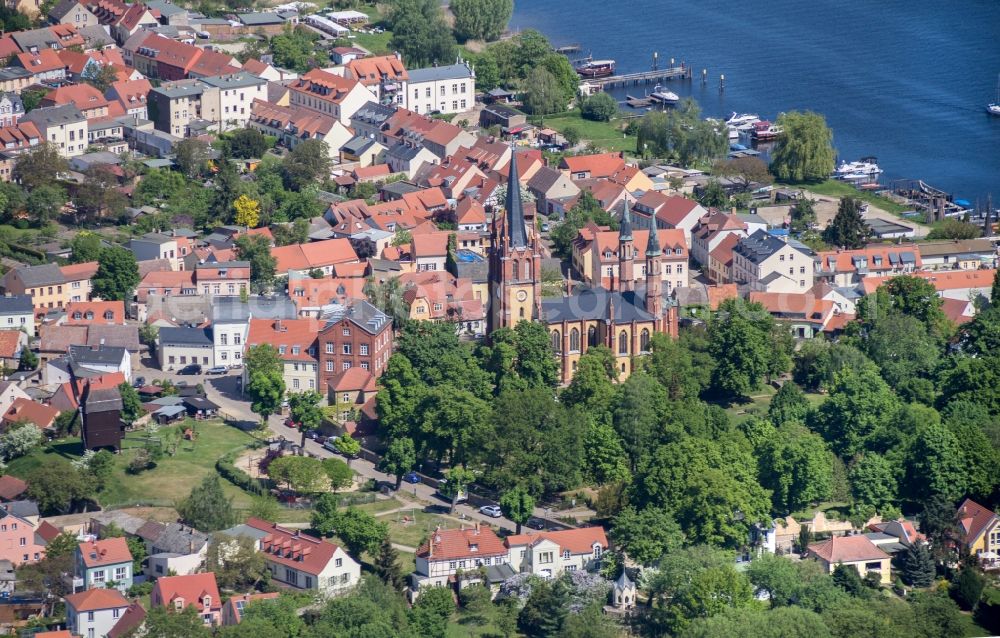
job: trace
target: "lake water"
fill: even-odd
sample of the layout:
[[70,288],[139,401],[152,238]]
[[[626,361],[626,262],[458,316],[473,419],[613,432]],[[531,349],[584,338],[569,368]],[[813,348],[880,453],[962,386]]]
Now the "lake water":
[[[581,55],[616,59],[619,74],[648,70],[655,50],[662,64],[683,60],[697,71],[693,82],[668,81],[666,89],[698,100],[706,116],[727,116],[732,112],[752,112],[769,119],[786,110],[809,109],[823,113],[834,133],[834,144],[841,159],[855,160],[868,155],[877,156],[886,180],[914,177],[973,202],[992,192],[995,204],[1000,203],[1000,118],[987,116],[983,107],[995,98],[1000,62],[1000,2],[993,0],[932,1],[928,0],[880,0],[872,3],[846,0],[748,0],[738,3],[715,0],[633,0],[621,2],[596,2],[592,0],[516,0],[511,29],[535,28],[547,35],[554,45],[581,44]],[[640,95],[651,88],[629,87],[629,94]],[[719,74],[726,76],[725,92],[719,92]],[[703,87],[699,74],[707,68],[709,80]],[[622,100],[626,90],[613,93]]]

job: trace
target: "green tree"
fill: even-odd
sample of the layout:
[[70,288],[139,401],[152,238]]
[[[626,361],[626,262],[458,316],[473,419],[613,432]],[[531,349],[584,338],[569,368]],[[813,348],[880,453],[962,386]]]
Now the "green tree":
[[[411,625],[419,636],[427,638],[444,638],[447,630],[448,621],[455,610],[455,605],[452,593],[449,588],[441,588],[435,587],[426,589],[417,600],[410,612],[410,619]],[[425,593],[430,595],[425,597]]]
[[974,224],[953,218],[946,218],[934,223],[933,227],[927,237],[930,240],[966,240],[978,238],[982,235],[982,231],[979,225]]
[[34,370],[38,367],[39,361],[37,355],[27,347],[23,347],[21,353],[19,360],[19,370],[31,371]]
[[212,634],[199,614],[194,604],[189,604],[181,612],[165,606],[153,606],[147,613],[144,621],[141,626],[141,632],[138,627],[129,634],[130,638],[136,638],[140,635],[144,638],[209,638]]
[[449,63],[455,59],[456,44],[452,31],[445,21],[441,5],[434,0],[400,0],[394,2],[387,19],[393,35],[390,46],[401,53],[409,67],[414,68]]
[[983,574],[975,567],[964,566],[961,570],[949,589],[950,594],[963,610],[974,611],[981,598],[987,581]]
[[630,476],[629,465],[629,458],[624,449],[621,440],[612,426],[602,423],[594,423],[587,431],[583,444],[587,470],[591,478],[600,485],[629,480]]
[[672,625],[675,629],[683,629],[691,621],[697,618],[711,617],[732,608],[748,607],[753,602],[753,593],[749,581],[745,575],[736,571],[733,565],[721,567],[711,567],[694,573],[686,584],[678,590],[673,599],[671,610],[673,617]]
[[224,495],[219,477],[215,474],[207,477],[198,485],[194,487],[188,497],[178,503],[176,508],[182,519],[194,528],[206,532],[212,532],[230,527],[235,523],[236,517],[233,511],[231,500]]
[[781,426],[774,437],[763,444],[758,452],[761,484],[771,491],[774,509],[779,512],[790,513],[808,505],[828,499],[831,495],[833,476],[832,456],[822,438],[803,427],[791,424]]
[[864,583],[856,567],[852,565],[845,565],[841,563],[836,565],[832,574],[833,580],[836,585],[852,596],[859,597],[867,597],[867,592]]
[[280,512],[280,507],[276,498],[268,494],[260,494],[251,497],[251,505],[248,511],[249,515],[258,518],[269,521],[274,521],[278,516]]
[[113,171],[113,167],[107,164],[99,164],[88,167],[83,173],[84,179],[75,192],[74,200],[78,212],[87,215],[91,220],[103,215],[119,216],[123,213],[127,202],[126,198],[118,188],[118,177]]
[[741,192],[748,192],[752,186],[759,188],[773,183],[773,178],[769,172],[766,164],[760,158],[747,156],[717,161],[713,167],[712,175],[718,178],[725,178],[737,186]]
[[450,513],[454,514],[455,509],[457,506],[459,497],[475,479],[475,475],[472,471],[460,466],[457,466],[445,471],[446,481],[440,486],[439,490],[447,497],[451,499]]
[[361,443],[351,437],[350,433],[346,433],[338,437],[334,440],[334,445],[339,453],[350,459],[358,456],[361,450]]
[[502,494],[499,503],[504,515],[516,524],[516,534],[520,534],[522,526],[532,516],[535,505],[535,500],[531,494],[527,490],[520,486],[516,486]]
[[521,632],[530,638],[544,638],[555,636],[562,627],[568,612],[567,605],[568,592],[561,580],[540,582],[532,588],[529,596],[518,616],[518,627]]
[[630,469],[634,472],[640,461],[653,451],[665,434],[661,419],[668,409],[666,391],[654,378],[642,372],[631,375],[622,385],[613,420],[615,429],[630,460]]
[[678,524],[667,509],[655,507],[647,507],[640,510],[630,506],[623,509],[616,517],[610,534],[616,546],[625,552],[629,559],[641,565],[654,565],[665,555],[681,547],[684,541],[684,536]]
[[268,582],[270,575],[265,559],[265,555],[256,551],[254,540],[248,537],[232,537],[222,534],[216,534],[209,545],[206,556],[206,568],[214,573],[219,587],[233,591],[252,591],[262,583]]
[[92,296],[107,300],[125,301],[131,298],[140,280],[137,262],[134,253],[120,246],[112,246],[103,249],[100,254],[99,265],[96,273],[92,281]]
[[102,248],[102,244],[101,237],[95,233],[87,231],[79,231],[73,238],[70,243],[71,255],[70,259],[72,263],[81,263],[95,261],[99,259]]
[[709,351],[709,342],[703,329],[688,329],[682,330],[677,340],[661,333],[654,334],[650,342],[650,355],[644,359],[652,373],[666,389],[670,400],[695,399],[709,386],[715,362]]
[[898,387],[908,380],[918,377],[928,377],[935,371],[939,363],[940,353],[937,341],[928,331],[927,327],[916,317],[893,311],[879,316],[873,323],[864,342],[866,354],[880,367],[887,382],[893,387]]
[[520,321],[514,329],[502,328],[491,334],[492,349],[484,349],[485,368],[494,375],[494,383],[498,394],[506,389],[520,389],[540,387],[555,387],[559,379],[559,365],[551,348],[551,340],[547,327],[542,323],[535,321]]
[[142,403],[137,391],[129,383],[123,383],[118,386],[123,405],[121,415],[122,421],[128,425],[132,425],[138,419],[145,414]]
[[288,401],[290,417],[300,430],[301,436],[300,444],[304,451],[308,434],[318,429],[322,423],[324,415],[322,409],[319,404],[323,398],[317,391],[304,391],[289,394]]
[[391,317],[396,328],[401,329],[409,319],[410,309],[404,298],[404,287],[398,277],[390,277],[379,283],[372,277],[367,280],[364,286],[363,291],[368,301]]
[[276,599],[251,600],[242,610],[240,625],[223,626],[216,634],[216,638],[240,638],[249,635],[261,638],[302,638],[307,632],[306,623],[299,614],[297,600],[294,595],[283,595]]
[[44,514],[49,513],[66,513],[74,503],[91,495],[92,485],[68,461],[57,459],[48,459],[46,463],[30,470],[24,478],[28,485],[28,497],[37,503],[40,511]]
[[81,79],[95,88],[102,94],[106,93],[112,84],[118,80],[118,69],[108,63],[107,65],[101,65],[87,66],[81,76]]
[[802,233],[807,231],[815,225],[817,220],[815,209],[815,201],[806,197],[802,197],[795,202],[790,212],[791,224],[791,231],[798,233]]
[[322,535],[327,536],[332,534],[336,526],[337,515],[339,514],[337,499],[336,495],[331,493],[323,493],[314,502],[311,517],[311,524],[312,528]]
[[911,586],[921,588],[929,587],[933,584],[936,574],[934,559],[926,543],[918,541],[907,545],[900,558],[901,566],[901,576],[904,582]]
[[385,583],[390,586],[395,590],[400,590],[405,586],[406,578],[398,559],[398,552],[393,546],[391,541],[387,535],[380,543],[378,553],[374,556],[373,567],[374,573]]
[[38,427],[33,423],[26,420],[19,420],[7,428],[0,436],[0,455],[6,462],[26,455],[41,444],[44,438]]
[[271,248],[268,239],[262,235],[241,235],[235,241],[237,257],[250,263],[251,283],[255,290],[259,292],[269,290],[273,284],[275,278],[277,262],[271,252]]
[[386,524],[377,520],[374,516],[364,511],[351,507],[339,512],[335,518],[334,532],[344,543],[352,555],[360,557],[366,551],[371,555],[376,555],[383,540],[388,539],[388,529]]
[[453,0],[449,5],[449,9],[455,18],[454,29],[458,37],[463,40],[469,40],[473,39],[490,41],[497,40],[503,32],[513,12],[513,0]]
[[771,156],[771,171],[781,180],[798,182],[826,180],[833,172],[835,151],[832,146],[832,134],[823,116],[813,112],[788,111],[779,115],[776,123],[782,130]]
[[851,197],[844,197],[840,201],[836,215],[823,232],[822,236],[824,241],[833,246],[851,249],[862,248],[868,241],[872,231],[862,217],[862,201]]
[[652,111],[640,118],[637,130],[637,153],[643,157],[654,157],[679,162],[686,166],[699,162],[712,161],[724,156],[728,150],[728,140],[725,126],[703,120],[699,108],[694,100],[685,97],[674,109],[666,111]]
[[967,477],[967,463],[960,444],[953,432],[938,419],[924,424],[918,431],[908,456],[908,484],[917,500],[924,500],[939,493],[953,502],[966,493]]
[[869,507],[878,512],[885,512],[894,504],[896,497],[896,486],[898,481],[894,467],[885,457],[873,452],[866,452],[854,461],[849,470],[851,493],[856,503],[860,505]]
[[816,418],[818,428],[837,454],[848,457],[862,450],[877,431],[887,425],[898,409],[898,400],[872,364],[855,369],[846,368],[835,374],[828,397],[819,407]]
[[30,190],[27,199],[25,209],[34,225],[38,227],[44,226],[58,217],[67,201],[66,191],[56,183],[40,184],[40,185]]
[[408,437],[394,438],[389,444],[379,463],[379,470],[395,475],[396,480],[394,489],[399,491],[403,477],[415,467],[417,462],[414,441]]
[[276,349],[271,344],[259,344],[248,349],[244,362],[246,369],[247,381],[245,390],[251,401],[251,410],[261,417],[261,427],[266,427],[267,421],[270,415],[276,413],[280,407],[285,391],[285,384],[283,374],[283,364]]
[[317,458],[301,456],[284,456],[273,460],[268,465],[268,474],[275,481],[279,483],[285,483],[292,489],[301,494],[316,494],[323,490],[323,480],[326,476],[322,462]]
[[539,67],[532,71],[526,82],[527,89],[524,99],[524,107],[533,115],[544,115],[565,111],[567,104],[563,91],[556,77],[546,69]]
[[270,146],[266,137],[260,132],[254,129],[245,128],[235,131],[226,141],[227,150],[229,155],[233,157],[242,159],[261,158],[266,152]]
[[330,480],[331,489],[335,492],[341,489],[349,487],[353,484],[354,476],[354,472],[347,463],[337,458],[330,457],[322,461],[322,467],[325,473]]
[[[53,144],[43,143],[18,155],[15,162],[12,176],[18,182],[31,194],[40,187],[55,187],[60,173],[66,173],[69,169],[68,161],[59,153],[59,149]],[[64,197],[60,205],[66,201]]]
[[713,371],[712,385],[724,394],[740,397],[759,389],[761,380],[768,370],[772,356],[768,336],[750,317],[748,313],[759,311],[758,303],[745,305],[735,300],[726,300],[719,306],[719,315],[711,324],[709,332],[712,352],[718,364]]
[[618,113],[619,108],[617,100],[608,93],[600,92],[584,100],[581,107],[581,114],[584,119],[607,122],[613,119]]
[[801,388],[793,382],[785,382],[772,399],[768,408],[768,417],[775,426],[780,426],[786,423],[796,422],[804,423],[810,411],[810,405]]
[[582,137],[580,130],[577,126],[571,124],[564,127],[562,133],[563,136],[570,147],[575,147],[581,141]]
[[286,181],[290,189],[299,190],[319,180],[328,179],[330,174],[331,160],[328,144],[322,140],[310,139],[299,143],[285,158],[283,165]]
[[192,179],[199,178],[207,172],[210,158],[210,146],[205,142],[195,138],[187,138],[175,144],[175,160],[182,173]]

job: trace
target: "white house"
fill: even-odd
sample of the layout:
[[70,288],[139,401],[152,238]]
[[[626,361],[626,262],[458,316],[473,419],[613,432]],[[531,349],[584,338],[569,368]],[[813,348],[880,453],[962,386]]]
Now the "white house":
[[72,635],[84,638],[105,638],[129,607],[129,602],[117,589],[89,589],[88,590],[65,596],[67,624],[67,628]]
[[25,331],[31,337],[35,337],[34,309],[32,296],[26,295],[12,295],[0,296],[0,329],[17,329]]
[[264,555],[266,565],[276,581],[298,589],[314,591],[327,596],[336,594],[353,588],[360,580],[360,565],[340,546],[264,520],[252,517],[246,521],[246,527],[265,535],[257,537],[258,548]]
[[212,326],[211,331],[213,342],[213,360],[215,366],[228,366],[242,364],[242,357],[247,341],[251,314],[248,305],[243,303],[239,298],[223,297],[215,299],[212,308]]
[[592,570],[596,569],[603,554],[608,548],[608,541],[603,528],[599,526],[585,528],[523,534],[509,536],[505,542],[509,551],[509,562],[515,570],[547,578],[556,577],[565,571]]
[[108,373],[121,372],[127,381],[131,384],[132,376],[131,355],[125,347],[105,346],[91,347],[80,345],[70,345],[67,357],[51,360],[46,364],[45,375],[46,383],[51,385],[65,383],[70,381],[69,366],[74,365],[93,371],[101,373]]
[[473,107],[475,102],[475,73],[469,63],[459,59],[458,63],[451,65],[409,70],[409,84],[406,88],[406,108],[417,113],[426,114],[436,111],[446,114],[464,112]]
[[222,132],[246,127],[251,115],[252,106],[255,100],[267,101],[267,81],[257,76],[242,71],[237,73],[201,78],[202,82],[218,89],[220,130]]
[[808,247],[794,240],[785,240],[762,231],[757,231],[748,237],[742,238],[733,249],[733,278],[738,283],[747,285],[753,290],[764,292],[804,292],[814,285],[815,255]]
[[411,597],[415,597],[421,588],[438,586],[446,586],[451,578],[458,572],[474,572],[481,567],[489,568],[507,565],[509,570],[509,552],[503,541],[489,527],[476,524],[472,527],[458,529],[436,530],[425,543],[418,548],[415,559],[415,570],[410,577]]

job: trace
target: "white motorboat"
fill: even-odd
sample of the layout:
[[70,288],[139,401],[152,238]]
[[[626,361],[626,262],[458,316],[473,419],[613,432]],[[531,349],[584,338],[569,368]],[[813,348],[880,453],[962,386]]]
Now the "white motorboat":
[[738,114],[733,112],[729,118],[725,122],[727,126],[738,128],[740,127],[747,126],[751,127],[760,120],[759,116],[755,114]]
[[836,177],[843,179],[850,179],[848,175],[861,175],[868,177],[880,174],[884,171],[878,165],[875,158],[863,158],[862,160],[854,162],[842,162],[836,170]]
[[998,75],[997,90],[996,101],[987,105],[986,110],[990,115],[996,116],[1000,116],[1000,75]]
[[678,95],[670,91],[660,90],[661,91],[656,91],[650,94],[650,98],[655,101],[662,104],[676,104],[680,99]]

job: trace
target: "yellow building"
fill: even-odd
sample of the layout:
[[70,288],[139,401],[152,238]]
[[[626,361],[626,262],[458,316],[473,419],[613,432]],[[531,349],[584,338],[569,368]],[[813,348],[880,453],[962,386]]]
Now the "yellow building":
[[807,554],[819,561],[828,573],[832,573],[838,565],[853,566],[859,573],[863,577],[872,572],[879,574],[880,582],[884,585],[891,584],[891,557],[865,536],[861,535],[835,536],[825,541],[809,545]]

